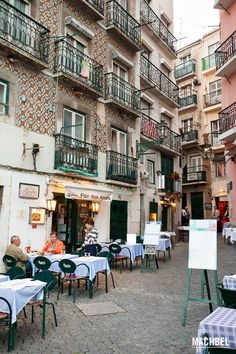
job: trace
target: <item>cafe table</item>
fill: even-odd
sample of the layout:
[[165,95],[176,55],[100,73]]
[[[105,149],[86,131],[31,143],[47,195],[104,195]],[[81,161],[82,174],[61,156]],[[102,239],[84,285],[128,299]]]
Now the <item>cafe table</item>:
[[[35,301],[43,299],[43,289],[46,283],[38,280],[33,280],[30,278],[26,278],[24,279],[18,279],[2,282],[0,284],[0,295],[4,298],[9,302],[12,309],[12,323],[15,323],[18,314],[26,305],[31,299]],[[0,300],[0,312],[9,312],[6,303]]]
[[0,274],[0,283],[3,282],[9,281],[10,279],[10,277],[6,275],[2,274]]
[[[134,261],[136,257],[140,256],[143,257],[144,255],[143,244],[139,244],[120,244],[119,245],[121,248],[122,249],[120,254],[127,257],[131,259],[132,263]],[[110,243],[106,243],[108,244],[101,244],[103,249],[104,251],[106,247],[108,250]]]
[[[200,322],[198,332],[198,338],[199,344],[196,348],[196,354],[205,354],[206,347],[203,345],[207,343],[201,343],[201,338],[206,335],[210,338],[211,344],[215,344],[217,346],[220,342],[222,346],[232,349],[236,349],[236,310],[228,308],[223,307],[219,307],[204,319]],[[233,354],[236,351],[232,350],[232,351]]]
[[223,284],[224,288],[230,289],[231,290],[235,290],[236,292],[236,274],[227,276],[224,276],[223,280]]
[[[60,260],[67,259],[71,259],[79,257],[77,256],[79,255],[65,254],[53,254],[47,253],[42,256],[45,257],[50,260],[52,264],[51,265],[49,269],[51,271],[56,272],[60,272],[59,263]],[[28,255],[32,268],[32,276],[34,276],[37,270],[33,262],[35,258],[39,256],[37,253],[32,253]]]

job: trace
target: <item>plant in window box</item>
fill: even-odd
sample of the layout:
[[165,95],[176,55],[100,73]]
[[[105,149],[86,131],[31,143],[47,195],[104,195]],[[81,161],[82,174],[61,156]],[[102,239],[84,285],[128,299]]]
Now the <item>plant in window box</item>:
[[171,174],[171,179],[179,181],[177,180],[180,180],[180,177],[179,173],[175,172]]

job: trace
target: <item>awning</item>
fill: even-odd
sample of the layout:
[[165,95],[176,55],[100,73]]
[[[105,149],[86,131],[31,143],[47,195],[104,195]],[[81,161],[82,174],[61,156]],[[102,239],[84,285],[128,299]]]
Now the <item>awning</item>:
[[83,184],[79,185],[66,185],[64,186],[65,192],[65,197],[68,199],[78,199],[82,200],[99,201],[99,202],[106,201],[112,201],[113,191],[113,190],[96,185],[87,185]]

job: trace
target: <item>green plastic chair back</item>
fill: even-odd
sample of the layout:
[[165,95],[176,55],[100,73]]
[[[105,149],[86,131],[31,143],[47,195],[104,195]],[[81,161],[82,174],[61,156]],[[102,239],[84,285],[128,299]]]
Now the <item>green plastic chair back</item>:
[[97,253],[101,252],[102,248],[103,247],[99,244],[96,244],[96,249]]
[[108,251],[101,251],[103,252],[99,252],[97,255],[97,257],[104,257],[108,259],[109,266],[111,266],[111,264],[114,260],[114,257],[112,253]]
[[6,273],[10,278],[10,280],[17,279],[22,279],[26,277],[26,275],[23,269],[19,267],[13,267],[9,269]]
[[33,261],[34,264],[38,270],[47,270],[49,269],[51,265],[51,261],[47,258],[42,256],[37,256],[39,257],[36,257]]
[[109,245],[109,251],[114,254],[117,255],[121,252],[122,249],[121,248],[118,244],[112,243],[113,244]]
[[8,314],[8,319],[6,323],[6,325],[8,321],[8,352],[9,352],[14,349],[14,338],[15,334],[11,332],[15,331],[14,325],[13,327],[12,324],[12,309],[10,304],[6,298],[2,297],[0,297],[0,302],[3,301],[6,305],[6,311]]
[[228,289],[218,285],[217,288],[220,291],[221,297],[224,303],[225,307],[230,308],[235,308],[236,310],[236,290],[234,290]]
[[64,259],[59,262],[59,266],[62,271],[66,274],[73,274],[75,272],[76,268],[76,264],[70,260],[68,259]]
[[3,260],[4,264],[8,267],[11,268],[9,267],[13,267],[15,266],[17,262],[15,258],[11,256],[7,255],[4,255]]
[[47,283],[45,290],[50,291],[55,288],[55,287],[57,284],[57,280],[53,273],[47,270],[44,270],[44,271],[36,273],[34,277],[34,280],[39,280],[43,282]]

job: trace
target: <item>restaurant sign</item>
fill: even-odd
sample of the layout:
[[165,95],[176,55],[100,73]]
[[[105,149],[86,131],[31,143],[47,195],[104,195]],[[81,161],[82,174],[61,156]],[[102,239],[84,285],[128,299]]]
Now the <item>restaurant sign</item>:
[[142,117],[141,126],[141,133],[146,136],[154,140],[157,140],[158,138],[158,126],[157,122],[153,122],[155,121],[149,119],[145,117]]
[[98,187],[93,189],[90,187],[80,185],[77,187],[65,186],[65,197],[68,199],[78,199],[82,200],[99,201],[99,202],[106,201],[112,201],[112,190],[99,188]]

